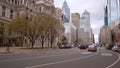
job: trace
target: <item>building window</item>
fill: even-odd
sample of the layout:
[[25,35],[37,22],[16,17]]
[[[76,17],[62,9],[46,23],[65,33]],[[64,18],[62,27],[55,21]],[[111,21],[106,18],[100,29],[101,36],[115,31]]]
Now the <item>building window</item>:
[[12,0],[12,3],[14,3],[14,0]]
[[6,7],[4,6],[2,6],[2,16],[5,17],[5,13]]
[[17,0],[15,0],[15,5],[17,5]]
[[10,19],[13,19],[13,10],[10,10]]
[[18,16],[20,16],[20,13],[18,13]]
[[21,4],[23,4],[23,0],[21,0]]
[[1,21],[0,23],[0,35],[3,35],[3,31],[4,27],[3,29],[4,25]]
[[24,0],[24,4],[26,7],[27,2],[26,4],[26,0]]
[[20,4],[19,0],[17,5],[21,5]]
[[40,11],[41,13],[42,9],[40,6]]

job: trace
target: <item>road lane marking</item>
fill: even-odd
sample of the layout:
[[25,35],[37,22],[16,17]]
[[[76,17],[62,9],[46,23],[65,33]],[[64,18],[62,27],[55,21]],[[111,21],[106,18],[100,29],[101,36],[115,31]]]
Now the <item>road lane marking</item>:
[[80,54],[91,54],[93,52],[83,52]]
[[78,60],[87,58],[92,57],[98,54],[98,51],[97,53],[90,55],[78,58],[77,58],[66,60],[55,62],[42,64],[41,65],[29,66],[28,66],[24,68],[33,68],[45,66],[56,64],[69,62]]
[[118,59],[112,64],[106,67],[106,68],[110,68],[116,64],[120,61],[120,54],[117,53],[118,57]]
[[105,56],[112,56],[114,54],[108,53],[103,53],[100,55]]
[[24,58],[15,59],[5,60],[0,61],[1,62],[6,62],[19,60],[26,60],[31,59],[35,59],[40,58],[38,59],[43,58],[51,57],[60,56],[67,55],[78,54],[76,53],[80,54],[78,53],[82,54],[80,52],[77,52],[73,53],[61,54],[57,55],[59,54],[55,55],[49,55],[38,57],[36,57]]

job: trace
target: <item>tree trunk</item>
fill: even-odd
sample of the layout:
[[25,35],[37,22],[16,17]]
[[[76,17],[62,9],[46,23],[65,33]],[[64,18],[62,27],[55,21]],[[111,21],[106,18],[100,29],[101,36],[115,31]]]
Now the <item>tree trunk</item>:
[[42,38],[42,48],[44,48],[44,40]]
[[50,41],[49,43],[49,37],[47,41],[48,41],[48,47],[50,47],[50,43],[49,45]]
[[53,39],[51,39],[51,49],[53,46]]
[[32,37],[31,41],[31,45],[32,43],[31,48],[34,48],[34,45],[35,41]]
[[32,45],[31,48],[34,48],[34,41],[32,41]]

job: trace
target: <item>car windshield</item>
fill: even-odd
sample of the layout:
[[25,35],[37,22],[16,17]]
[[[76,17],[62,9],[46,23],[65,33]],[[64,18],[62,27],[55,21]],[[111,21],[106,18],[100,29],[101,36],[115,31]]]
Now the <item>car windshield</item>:
[[114,48],[118,48],[118,46],[114,46]]

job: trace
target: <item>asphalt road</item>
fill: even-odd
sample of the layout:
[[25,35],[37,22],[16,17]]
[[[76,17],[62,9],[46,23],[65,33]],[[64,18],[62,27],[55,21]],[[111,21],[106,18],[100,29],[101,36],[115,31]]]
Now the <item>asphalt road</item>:
[[71,49],[60,49],[45,51],[38,51],[30,53],[13,54],[6,54],[0,55],[0,68],[120,68],[120,55],[118,53],[107,50],[103,48],[98,48],[98,51],[96,52],[89,52],[86,50],[81,50],[78,48],[73,48]]

